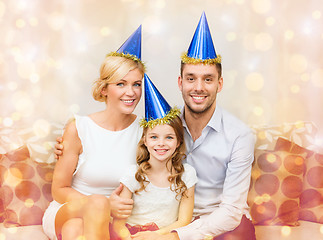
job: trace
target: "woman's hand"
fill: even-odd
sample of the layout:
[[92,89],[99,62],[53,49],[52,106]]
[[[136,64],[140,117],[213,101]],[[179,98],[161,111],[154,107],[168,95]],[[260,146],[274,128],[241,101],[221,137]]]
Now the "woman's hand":
[[110,202],[111,210],[111,215],[116,218],[123,219],[124,219],[128,218],[131,214],[133,206],[133,200],[130,198],[124,198],[120,196],[120,192],[121,193],[123,189],[123,185],[121,183],[118,188],[115,189],[112,193],[109,198]]

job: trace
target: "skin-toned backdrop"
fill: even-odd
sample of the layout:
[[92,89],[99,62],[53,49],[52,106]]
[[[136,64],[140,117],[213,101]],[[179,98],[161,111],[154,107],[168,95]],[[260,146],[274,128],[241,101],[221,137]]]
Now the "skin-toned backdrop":
[[[85,0],[74,1],[58,0],[54,1],[24,0],[7,1],[0,0],[0,23],[1,29],[0,50],[0,126],[32,125],[36,128],[47,128],[49,121],[65,122],[74,112],[83,115],[103,108],[102,103],[95,102],[91,96],[92,81],[98,76],[100,66],[106,53],[116,50],[139,25],[143,23],[143,35],[142,56],[147,66],[149,76],[171,105],[182,106],[182,100],[177,85],[181,53],[187,50],[203,9],[207,17],[217,53],[222,55],[223,65],[224,86],[222,91],[218,96],[218,103],[241,119],[249,125],[262,124],[279,124],[285,122],[312,121],[320,128],[317,143],[323,145],[323,6],[320,0],[279,1],[259,0],[110,0],[103,1]],[[135,112],[143,117],[143,100]]]

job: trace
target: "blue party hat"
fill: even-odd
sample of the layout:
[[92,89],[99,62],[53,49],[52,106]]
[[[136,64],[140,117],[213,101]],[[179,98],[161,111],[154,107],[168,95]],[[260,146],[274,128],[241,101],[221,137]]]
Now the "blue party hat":
[[145,100],[145,118],[141,120],[140,125],[144,127],[148,127],[152,128],[157,125],[162,124],[166,124],[172,119],[180,115],[180,110],[176,108],[171,108],[170,106],[149,78],[147,74],[144,74],[144,78]]
[[202,63],[206,64],[210,64],[221,63],[221,56],[216,54],[208,24],[206,17],[205,12],[203,12],[200,19],[192,40],[187,53],[182,54],[182,63],[197,64]]
[[109,56],[119,56],[134,60],[142,63],[141,58],[141,40],[142,30],[142,26],[140,25],[137,29],[121,46],[116,52],[112,52],[106,55]]

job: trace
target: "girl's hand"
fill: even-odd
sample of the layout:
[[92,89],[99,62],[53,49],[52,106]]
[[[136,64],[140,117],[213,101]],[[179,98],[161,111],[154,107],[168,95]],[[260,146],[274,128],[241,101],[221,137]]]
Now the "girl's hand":
[[121,183],[118,188],[115,189],[112,193],[109,198],[110,202],[111,209],[111,213],[112,217],[121,219],[125,219],[129,217],[131,214],[133,206],[133,200],[129,198],[124,198],[120,197],[120,194],[123,189],[123,185]]

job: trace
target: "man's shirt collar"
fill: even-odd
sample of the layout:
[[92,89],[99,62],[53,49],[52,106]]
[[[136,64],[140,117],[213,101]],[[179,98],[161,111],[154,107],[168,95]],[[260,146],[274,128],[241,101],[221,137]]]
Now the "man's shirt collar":
[[[210,120],[207,125],[208,126],[215,130],[215,131],[219,132],[221,131],[222,115],[222,111],[221,107],[217,106]],[[184,115],[185,107],[182,107],[181,113],[181,117],[183,125],[187,130],[188,128],[186,122],[184,118]]]

